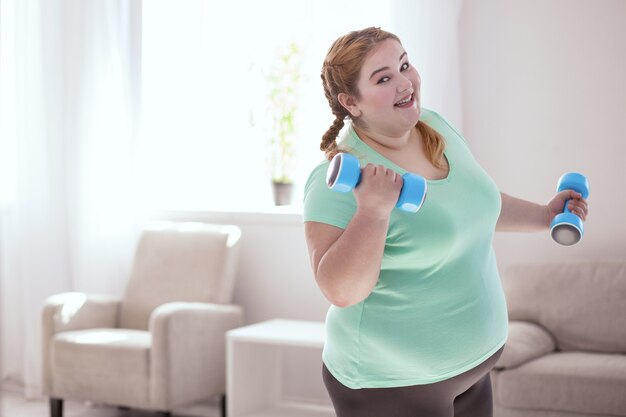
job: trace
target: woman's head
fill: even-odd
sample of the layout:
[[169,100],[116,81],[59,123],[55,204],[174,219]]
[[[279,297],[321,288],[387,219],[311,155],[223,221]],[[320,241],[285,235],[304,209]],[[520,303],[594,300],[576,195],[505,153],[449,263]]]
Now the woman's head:
[[331,47],[324,62],[321,75],[324,91],[335,120],[323,137],[321,147],[330,159],[337,151],[336,138],[344,123],[344,118],[349,117],[356,126],[366,129],[368,124],[372,127],[386,129],[409,125],[414,126],[419,118],[419,76],[414,68],[410,66],[405,52],[397,36],[378,28],[371,27],[362,30],[350,32],[336,40]]

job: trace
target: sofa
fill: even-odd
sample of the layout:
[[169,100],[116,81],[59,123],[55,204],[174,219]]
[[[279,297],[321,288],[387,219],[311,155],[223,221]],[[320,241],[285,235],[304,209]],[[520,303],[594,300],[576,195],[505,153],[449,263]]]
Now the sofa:
[[597,261],[538,265],[517,265],[506,270],[501,276],[507,300],[510,326],[507,344],[492,373],[495,417],[607,417],[626,416],[626,262]]

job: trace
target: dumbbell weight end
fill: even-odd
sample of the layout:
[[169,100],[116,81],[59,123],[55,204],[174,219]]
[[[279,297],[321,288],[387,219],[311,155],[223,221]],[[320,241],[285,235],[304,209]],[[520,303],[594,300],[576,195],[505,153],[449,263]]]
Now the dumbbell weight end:
[[357,186],[360,180],[361,171],[358,159],[352,155],[347,153],[338,153],[331,161],[327,171],[326,180],[328,187],[335,191],[342,192],[348,192]]

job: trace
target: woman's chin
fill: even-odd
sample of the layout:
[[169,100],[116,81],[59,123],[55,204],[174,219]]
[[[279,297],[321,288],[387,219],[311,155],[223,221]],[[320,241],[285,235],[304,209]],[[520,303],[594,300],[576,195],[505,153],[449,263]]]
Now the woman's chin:
[[407,121],[407,125],[410,127],[415,126],[419,120],[421,116],[421,108],[419,103],[415,103],[409,108],[397,108],[400,112],[400,117]]
[[407,128],[411,128],[415,126],[420,119],[421,117],[421,111],[419,107],[415,110],[415,111],[405,117]]

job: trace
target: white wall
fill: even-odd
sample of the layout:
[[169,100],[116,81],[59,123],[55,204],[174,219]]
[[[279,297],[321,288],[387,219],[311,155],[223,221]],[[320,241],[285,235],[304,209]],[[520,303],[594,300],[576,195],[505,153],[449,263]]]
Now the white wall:
[[590,183],[590,212],[583,241],[575,247],[564,248],[554,244],[547,234],[497,234],[495,245],[501,269],[512,263],[592,259],[626,259],[626,220],[622,216],[626,195],[620,181],[625,176],[626,135],[621,124],[626,113],[626,2],[619,0],[535,0],[515,1],[476,0],[464,3],[460,20],[461,79],[464,112],[463,128],[477,158],[504,191],[519,197],[545,203],[553,195],[559,175],[568,171],[579,171],[588,176]]

